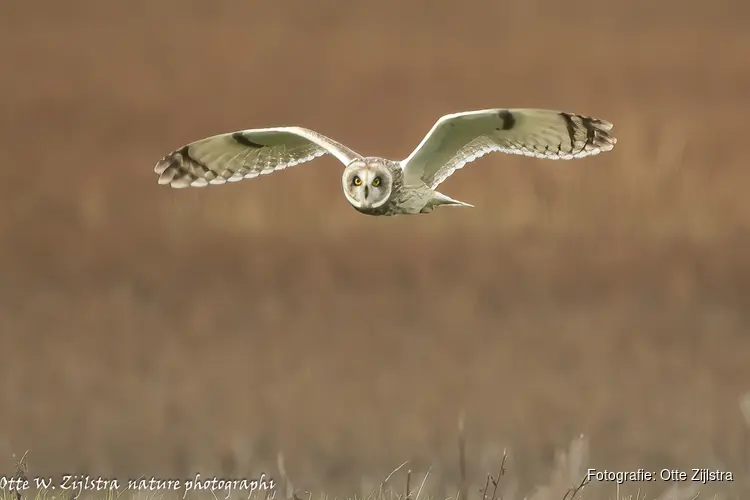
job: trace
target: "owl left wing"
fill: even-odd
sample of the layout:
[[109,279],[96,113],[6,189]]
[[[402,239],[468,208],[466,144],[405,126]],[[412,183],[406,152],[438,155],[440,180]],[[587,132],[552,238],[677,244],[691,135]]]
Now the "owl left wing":
[[410,184],[424,183],[434,189],[456,170],[490,152],[501,152],[550,159],[572,159],[595,155],[613,148],[617,140],[609,133],[613,125],[606,121],[566,112],[540,109],[502,109],[498,108],[445,115],[439,119],[413,152],[401,162],[405,183]]
[[175,188],[196,187],[221,184],[254,178],[260,175],[276,172],[285,168],[308,162],[326,154],[332,155],[345,165],[361,156],[347,147],[315,131],[300,127],[279,127],[275,128],[252,129],[220,134],[195,141],[169,153],[156,163],[153,170],[159,177],[157,183]]

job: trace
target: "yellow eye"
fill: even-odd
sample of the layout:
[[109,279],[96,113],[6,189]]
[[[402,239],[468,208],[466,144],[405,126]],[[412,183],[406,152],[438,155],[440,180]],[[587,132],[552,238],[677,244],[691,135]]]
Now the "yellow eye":
[[354,176],[353,180],[353,184],[356,186],[360,186],[362,183],[362,181],[360,177],[358,176]]
[[373,180],[372,185],[373,187],[377,187],[381,184],[381,180],[380,177],[377,177]]

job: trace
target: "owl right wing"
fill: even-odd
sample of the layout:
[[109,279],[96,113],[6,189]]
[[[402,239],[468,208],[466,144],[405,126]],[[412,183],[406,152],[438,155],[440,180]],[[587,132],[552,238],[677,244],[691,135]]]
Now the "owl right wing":
[[211,184],[216,185],[248,179],[310,161],[326,154],[331,154],[345,165],[362,156],[337,142],[314,131],[299,127],[280,127],[278,128],[251,129],[217,135],[192,142],[164,156],[154,167],[155,173],[159,175],[158,183],[176,188],[201,187]]
[[417,147],[401,164],[407,184],[423,183],[434,189],[457,170],[486,154],[496,152],[556,160],[581,158],[612,150],[618,139],[610,133],[614,125],[607,121],[567,112],[544,109],[512,109],[496,108],[445,115],[439,119]]

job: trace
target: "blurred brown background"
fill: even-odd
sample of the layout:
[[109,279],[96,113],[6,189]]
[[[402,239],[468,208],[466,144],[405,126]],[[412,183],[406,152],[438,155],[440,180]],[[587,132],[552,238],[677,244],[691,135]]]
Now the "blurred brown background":
[[[456,482],[456,420],[465,410],[471,479],[482,483],[505,445],[513,451],[513,470],[523,489],[547,480],[555,453],[582,432],[591,439],[589,464],[600,469],[722,467],[738,473],[748,464],[738,397],[750,387],[750,210],[746,112],[750,103],[750,4],[740,0],[596,2],[579,0],[358,2],[288,0],[50,1],[0,3],[0,140],[2,147],[0,242],[0,455],[3,468],[26,449],[33,474],[72,472],[129,476],[236,471],[236,475],[275,473],[276,452],[283,452],[294,486],[337,494],[358,492],[363,483],[379,481],[404,460],[447,483]],[[553,162],[498,154],[485,157],[449,178],[440,190],[478,208],[439,210],[428,216],[380,219],[362,216],[349,207],[340,191],[341,166],[330,157],[268,177],[217,188],[175,191],[157,185],[153,165],[162,155],[194,139],[243,128],[296,124],[317,129],[365,154],[404,159],[440,115],[461,110],[508,106],[562,109],[612,120],[619,143],[611,153],[572,162]]]

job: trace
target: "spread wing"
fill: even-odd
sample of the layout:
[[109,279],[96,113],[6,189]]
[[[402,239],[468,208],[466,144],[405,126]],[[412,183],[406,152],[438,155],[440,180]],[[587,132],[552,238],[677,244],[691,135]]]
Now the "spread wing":
[[559,111],[536,109],[489,109],[446,115],[439,119],[417,147],[401,164],[406,184],[424,183],[434,189],[456,170],[490,152],[501,152],[550,159],[567,159],[580,158],[611,150],[617,139],[609,133],[613,125],[607,121]]
[[155,173],[159,175],[158,183],[176,188],[199,187],[252,178],[310,161],[325,154],[331,154],[345,165],[360,157],[357,153],[325,136],[308,129],[297,127],[252,129],[217,135],[193,142],[164,156],[154,167]]

